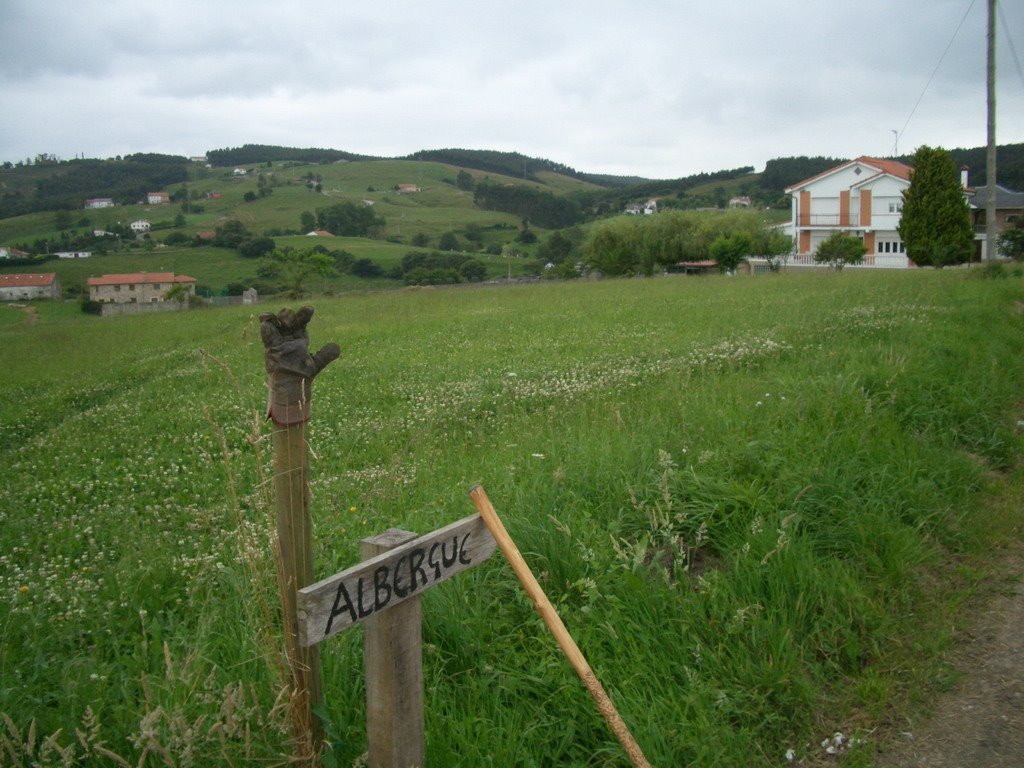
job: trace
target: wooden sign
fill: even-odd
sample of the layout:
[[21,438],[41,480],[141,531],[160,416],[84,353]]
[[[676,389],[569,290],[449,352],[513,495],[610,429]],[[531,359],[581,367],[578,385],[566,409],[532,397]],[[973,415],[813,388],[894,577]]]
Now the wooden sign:
[[479,513],[431,533],[414,539],[362,562],[353,567],[298,591],[299,641],[305,647],[314,645],[335,634],[420,594],[425,590],[486,560],[495,550],[495,541]]

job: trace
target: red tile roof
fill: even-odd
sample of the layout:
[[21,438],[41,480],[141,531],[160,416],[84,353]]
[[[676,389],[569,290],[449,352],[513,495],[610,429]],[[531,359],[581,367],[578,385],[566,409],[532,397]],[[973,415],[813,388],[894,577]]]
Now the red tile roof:
[[883,172],[896,177],[909,181],[913,169],[905,164],[898,161],[874,158],[865,156],[857,158],[857,161],[879,169]]
[[87,285],[92,286],[135,284],[169,283],[176,282],[180,283],[197,282],[195,278],[185,275],[176,276],[171,272],[162,272],[160,273],[139,273],[111,274],[88,278]]
[[859,163],[875,168],[881,173],[886,173],[908,181],[913,169],[899,161],[874,158],[866,156],[862,156],[854,160],[841,164],[809,178],[793,184],[786,188],[786,192],[797,189],[819,179],[829,175],[838,170]]
[[0,288],[8,287],[24,287],[47,286],[52,285],[57,277],[55,273],[36,273],[32,274],[12,274],[0,275]]

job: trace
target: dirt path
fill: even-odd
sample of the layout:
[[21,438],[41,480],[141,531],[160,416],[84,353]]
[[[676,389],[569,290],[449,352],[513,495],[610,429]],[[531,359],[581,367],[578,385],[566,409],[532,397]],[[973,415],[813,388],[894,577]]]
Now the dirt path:
[[874,764],[879,768],[1024,768],[1024,554],[1019,550],[1007,561],[1006,578],[995,586],[991,601],[979,614],[952,655],[952,663],[963,676],[958,685],[940,699],[931,717],[910,717],[891,751],[878,756]]

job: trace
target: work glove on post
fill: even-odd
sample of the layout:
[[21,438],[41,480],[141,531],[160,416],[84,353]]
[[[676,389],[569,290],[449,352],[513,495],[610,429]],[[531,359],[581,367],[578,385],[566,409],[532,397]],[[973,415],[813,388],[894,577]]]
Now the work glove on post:
[[313,308],[306,306],[294,312],[287,307],[276,314],[268,312],[260,314],[262,342],[264,346],[265,366],[268,376],[268,399],[266,416],[277,424],[285,426],[304,422],[309,419],[312,380],[326,365],[339,357],[341,348],[335,343],[328,343],[312,356],[308,351],[309,342],[306,326],[313,314]]

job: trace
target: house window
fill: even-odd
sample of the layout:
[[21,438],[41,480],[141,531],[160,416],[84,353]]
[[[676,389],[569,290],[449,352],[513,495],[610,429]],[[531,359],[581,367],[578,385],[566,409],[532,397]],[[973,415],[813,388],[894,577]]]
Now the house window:
[[903,207],[901,202],[889,202],[889,214],[897,213],[901,213]]
[[120,292],[121,288],[121,285],[115,285],[114,288],[115,292]]

